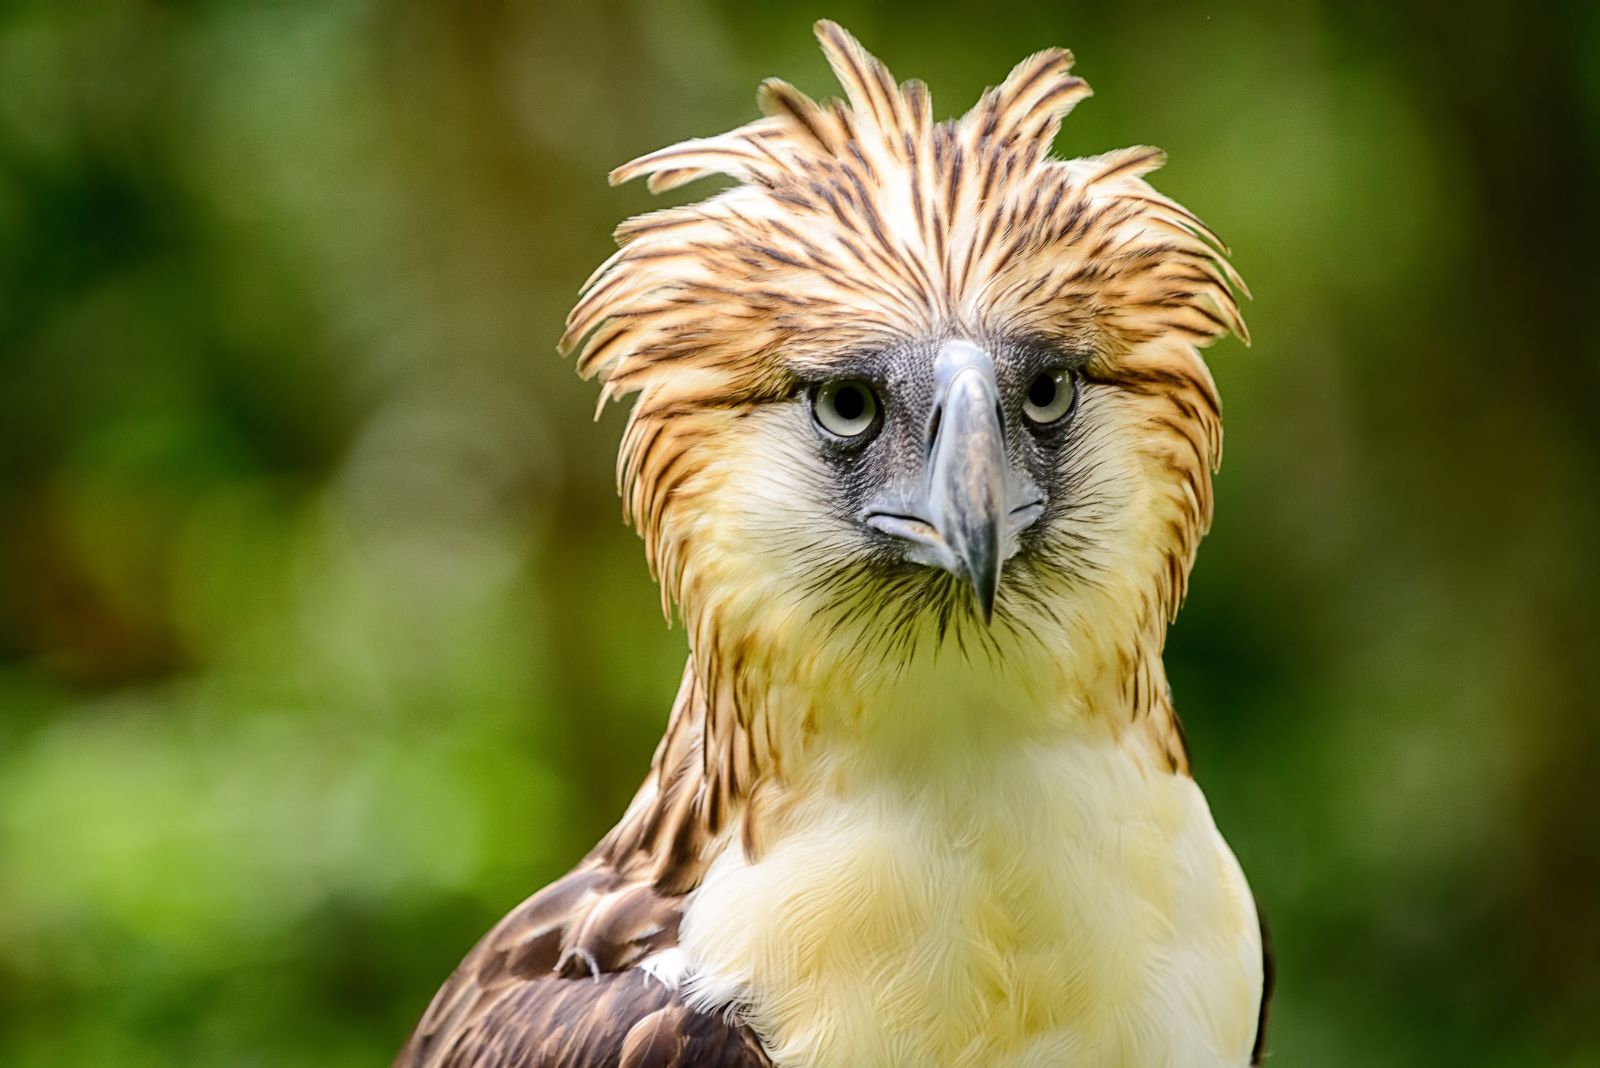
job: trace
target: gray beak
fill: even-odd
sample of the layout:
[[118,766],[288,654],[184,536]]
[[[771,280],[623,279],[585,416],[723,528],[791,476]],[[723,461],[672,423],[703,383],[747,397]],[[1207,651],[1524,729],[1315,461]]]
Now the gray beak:
[[872,527],[911,542],[910,558],[946,570],[968,582],[985,622],[992,617],[1004,553],[1003,540],[1008,519],[1004,431],[994,365],[987,353],[968,342],[956,340],[945,344],[935,362],[935,398],[929,422],[927,453],[919,497],[908,510],[870,510],[866,519]]

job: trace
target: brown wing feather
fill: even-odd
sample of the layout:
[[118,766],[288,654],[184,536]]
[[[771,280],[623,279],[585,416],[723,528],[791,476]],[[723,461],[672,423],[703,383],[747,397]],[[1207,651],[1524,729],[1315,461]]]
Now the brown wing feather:
[[[530,897],[485,935],[440,991],[395,1063],[395,1068],[664,1068],[699,1065],[715,1068],[770,1068],[755,1034],[723,1012],[706,1014],[686,1006],[678,992],[645,973],[640,966],[648,956],[676,945],[685,896],[697,887],[726,821],[744,805],[740,785],[707,774],[707,704],[692,670],[687,670],[666,732],[644,784],[620,823],[575,870]],[[738,744],[739,725],[732,721],[715,733],[718,744]]]
[[418,1041],[402,1053],[398,1065],[428,1065],[440,1068],[736,1068],[770,1068],[770,1063],[749,1029],[729,1021],[721,1014],[706,1014],[685,1006],[679,994],[635,968],[578,980],[548,975],[510,985],[467,1026],[439,1042]]

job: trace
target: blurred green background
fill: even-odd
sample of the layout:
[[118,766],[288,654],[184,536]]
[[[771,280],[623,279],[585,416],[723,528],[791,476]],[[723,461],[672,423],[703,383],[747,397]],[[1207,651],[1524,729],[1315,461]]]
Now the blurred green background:
[[0,1065],[367,1065],[384,1063],[460,955],[513,903],[573,862],[620,812],[645,765],[677,682],[684,637],[668,628],[611,488],[618,413],[590,423],[595,392],[552,352],[562,316],[620,219],[651,204],[643,189],[608,190],[605,170],[641,151],[747,120],[759,78],[780,73],[818,95],[835,91],[808,29],[819,14],[842,19],[897,71],[929,80],[939,114],[959,113],[1028,51],[1067,44],[1098,94],[1068,120],[1058,147],[1068,155],[1154,142],[1173,158],[1156,182],[1218,227],[1254,289],[1252,350],[1224,342],[1209,357],[1228,403],[1228,445],[1216,521],[1168,657],[1199,775],[1274,927],[1281,965],[1273,1063],[1298,1066],[1600,1066],[1600,728],[1593,677],[1600,646],[1600,343],[1600,6],[1418,4],[834,4],[760,9],[732,3],[10,3],[0,9]]

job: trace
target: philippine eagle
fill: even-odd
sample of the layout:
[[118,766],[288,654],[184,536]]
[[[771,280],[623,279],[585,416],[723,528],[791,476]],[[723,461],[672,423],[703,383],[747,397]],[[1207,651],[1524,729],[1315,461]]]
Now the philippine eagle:
[[716,174],[735,183],[706,200],[625,221],[616,251],[587,281],[560,345],[609,397],[636,396],[618,459],[621,493],[665,596],[685,621],[690,657],[650,772],[620,822],[572,872],[529,898],[485,936],[436,996],[396,1063],[407,1068],[660,1066],[1206,1068],[1258,1062],[1271,976],[1254,899],[1193,778],[1160,657],[1208,519],[1221,436],[1219,395],[1197,348],[1244,327],[1234,295],[1244,288],[1210,229],[1143,179],[1164,157],[1147,146],[1065,161],[1049,154],[1062,117],[1091,91],[1059,48],[1032,55],[959,120],[935,122],[926,85],[902,83],[835,23],[816,32],[849,101],[817,102],[779,79],[760,87],[761,118],[728,133],[666,147],[616,169],[613,183],[645,175],[653,192]]

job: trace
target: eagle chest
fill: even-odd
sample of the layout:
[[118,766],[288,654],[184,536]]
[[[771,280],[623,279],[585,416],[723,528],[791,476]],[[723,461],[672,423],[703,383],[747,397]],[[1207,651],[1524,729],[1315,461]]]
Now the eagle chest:
[[988,797],[913,798],[884,790],[804,802],[793,812],[783,836],[754,864],[734,849],[719,857],[685,915],[683,934],[688,991],[703,1006],[741,1005],[780,1066],[964,1065],[1023,1066],[1243,1065],[1248,1061],[1261,985],[1259,936],[1251,897],[1192,780],[1064,758],[1022,761]]

